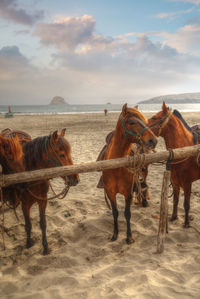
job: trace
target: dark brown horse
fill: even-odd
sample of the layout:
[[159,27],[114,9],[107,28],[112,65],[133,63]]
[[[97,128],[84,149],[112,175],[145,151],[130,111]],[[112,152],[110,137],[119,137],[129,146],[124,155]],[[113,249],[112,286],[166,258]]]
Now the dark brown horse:
[[[105,159],[111,159],[123,157],[129,155],[132,147],[132,143],[137,143],[147,148],[154,148],[157,142],[155,135],[151,131],[146,125],[147,121],[143,114],[139,112],[137,108],[128,108],[126,103],[122,109],[122,111],[117,122],[114,134],[110,143],[106,151]],[[126,242],[129,244],[133,242],[130,224],[130,220],[131,216],[130,207],[132,199],[133,179],[133,173],[126,168],[120,168],[116,169],[111,169],[102,171],[104,189],[106,194],[106,197],[110,200],[113,214],[114,222],[114,233],[111,240],[113,241],[117,239],[118,233],[118,212],[116,198],[117,193],[124,195],[125,199],[125,216],[127,224],[127,235]]]
[[[65,133],[65,129],[63,129],[60,135],[56,131],[48,136],[40,137],[34,139],[28,142],[24,143],[23,147],[24,157],[24,163],[26,171],[34,170],[59,166],[74,165],[71,156],[71,148],[69,143],[64,137]],[[45,212],[47,204],[47,195],[49,188],[49,180],[39,180],[41,181],[27,183],[25,187],[21,190],[20,199],[22,204],[22,208],[25,220],[25,229],[27,234],[27,238],[26,247],[29,248],[32,246],[31,234],[31,230],[30,211],[32,205],[37,202],[39,207],[40,223],[40,227],[42,231],[42,235],[43,253],[45,256],[48,252],[48,245],[46,237],[46,223]],[[78,184],[79,180],[79,176],[77,174],[68,176],[68,182],[69,186],[74,186]]]
[[[156,114],[148,120],[148,124],[153,132],[158,136],[162,136],[164,138],[166,147],[168,149],[173,149],[182,147],[195,145],[198,141],[198,135],[190,128],[177,110],[171,111],[163,101],[162,110]],[[184,192],[184,199],[185,219],[184,226],[189,228],[189,219],[190,199],[192,183],[200,178],[200,169],[197,163],[197,157],[190,157],[186,159],[183,159],[171,162],[171,179],[173,187],[174,192],[173,201],[173,212],[171,217],[171,221],[177,220],[177,214],[178,204],[179,198],[180,188],[182,188]]]

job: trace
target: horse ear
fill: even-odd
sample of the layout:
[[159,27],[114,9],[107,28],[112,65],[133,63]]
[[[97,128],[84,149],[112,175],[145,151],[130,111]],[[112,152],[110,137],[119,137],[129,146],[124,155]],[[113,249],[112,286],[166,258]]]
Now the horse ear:
[[53,132],[51,137],[53,140],[53,141],[57,142],[58,140],[58,131],[57,130]]
[[138,105],[137,105],[135,106],[133,107],[138,110]]
[[62,136],[60,137],[63,137],[65,136],[66,129],[65,127],[64,130],[63,128],[60,135]]
[[166,112],[164,113],[168,112],[168,108],[165,103],[163,100],[163,103],[162,108],[163,112]]
[[123,105],[122,110],[122,114],[124,117],[127,113],[127,103]]

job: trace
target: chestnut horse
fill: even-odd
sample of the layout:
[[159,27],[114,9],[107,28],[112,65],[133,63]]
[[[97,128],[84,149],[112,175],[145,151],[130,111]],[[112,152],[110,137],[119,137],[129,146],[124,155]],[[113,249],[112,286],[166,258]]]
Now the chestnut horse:
[[[24,160],[25,167],[26,171],[28,171],[59,166],[74,165],[71,156],[71,148],[69,143],[64,137],[65,133],[65,129],[63,129],[60,135],[56,131],[48,136],[38,137],[34,139],[23,144]],[[49,253],[47,240],[46,235],[46,223],[45,212],[47,204],[47,195],[49,188],[49,180],[41,180],[39,181],[27,183],[25,187],[21,191],[20,198],[22,205],[22,210],[24,215],[25,221],[25,227],[27,238],[26,247],[29,248],[33,245],[31,238],[31,229],[32,227],[30,219],[30,210],[33,204],[37,201],[39,208],[40,222],[40,226],[42,233],[43,254],[45,255]],[[71,175],[66,178],[69,186],[74,186],[78,184],[79,180],[78,174],[74,175]]]
[[[2,173],[5,174],[9,174],[22,171],[25,169],[23,161],[23,152],[22,147],[19,141],[18,137],[8,138],[4,137],[0,135],[0,163],[2,167]],[[11,207],[14,208],[17,206],[18,202],[17,200],[16,185],[15,185],[4,188],[2,188],[3,197],[3,201],[10,204]],[[0,196],[0,201],[2,200],[1,197],[1,193]]]
[[[111,142],[110,142],[106,151],[105,158],[106,160],[111,159],[124,157],[129,155],[132,147],[132,143],[137,143],[141,145],[146,148],[155,148],[157,141],[155,135],[151,131],[146,125],[147,121],[143,114],[139,112],[137,108],[128,108],[126,103],[125,104],[119,117]],[[132,199],[133,177],[133,173],[128,170],[129,169],[123,167],[123,168],[114,169],[110,169],[102,171],[102,176],[105,193],[106,197],[110,200],[114,221],[114,233],[111,240],[114,241],[118,238],[118,212],[116,198],[117,193],[124,195],[125,199],[125,210],[124,214],[126,219],[127,225],[127,236],[126,241],[128,245],[133,242],[130,224],[130,220],[131,216],[130,207]]]
[[[148,200],[150,199],[149,195],[148,186],[146,182],[146,180],[148,173],[148,167],[147,165],[142,167],[141,172],[140,183],[139,181],[141,192],[139,192],[138,187],[136,183],[134,183],[132,192],[134,192],[136,193],[136,197],[139,204],[142,204],[143,207],[147,207],[148,205],[147,198]],[[114,131],[111,131],[106,137],[105,142],[106,140],[106,143],[100,152],[96,161],[104,160],[105,158],[107,149],[114,135]],[[133,144],[132,148],[129,154],[129,155],[133,156],[137,153],[141,153],[140,154],[144,153],[144,149],[138,144]],[[97,188],[104,188],[102,176],[101,176],[97,185]],[[111,207],[109,206],[108,206],[109,208]]]
[[[156,114],[148,120],[148,124],[151,129],[155,134],[157,136],[163,136],[165,143],[167,149],[173,149],[187,146],[191,146],[196,144],[198,140],[197,135],[188,125],[177,110],[171,111],[166,105],[163,101],[162,110]],[[197,157],[188,157],[190,158],[179,160],[173,161],[170,163],[171,167],[171,179],[174,193],[173,198],[173,210],[171,218],[171,222],[177,219],[177,214],[178,204],[179,198],[180,188],[182,188],[184,192],[184,199],[185,219],[184,226],[189,228],[189,219],[190,199],[192,183],[200,178],[200,169],[197,163]]]

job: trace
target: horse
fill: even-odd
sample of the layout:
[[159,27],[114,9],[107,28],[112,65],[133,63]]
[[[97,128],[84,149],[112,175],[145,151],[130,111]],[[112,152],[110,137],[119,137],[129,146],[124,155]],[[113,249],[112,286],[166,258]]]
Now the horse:
[[[114,133],[112,139],[107,148],[105,156],[105,160],[124,157],[130,154],[133,142],[139,144],[146,148],[153,148],[156,146],[157,140],[155,136],[150,129],[146,126],[147,120],[143,114],[136,108],[128,108],[127,104],[123,104],[122,111],[118,119]],[[130,207],[132,199],[133,179],[133,173],[126,168],[122,167],[121,168],[104,170],[102,171],[102,175],[103,183],[106,199],[109,199],[111,204],[114,223],[114,232],[111,241],[115,241],[118,236],[118,212],[116,198],[117,193],[124,195],[125,199],[125,210],[124,214],[126,219],[127,227],[127,236],[126,240],[127,244],[131,244],[134,240],[133,241],[132,234],[130,224],[130,220],[131,216]]]
[[[17,136],[15,137],[10,137],[8,138],[0,135],[0,163],[2,167],[2,173],[5,174],[9,174],[22,171],[25,169],[23,161],[23,152],[22,147],[19,140]],[[2,188],[3,202],[9,203],[10,207],[15,208],[19,203],[16,191],[16,185],[15,185],[4,188]],[[0,201],[2,201],[1,194],[0,195]]]
[[[137,201],[140,205],[141,203],[143,207],[147,207],[148,205],[147,199],[148,200],[150,199],[149,195],[148,186],[146,180],[148,173],[148,166],[146,165],[142,167],[141,172],[139,184],[140,184],[140,188],[141,192],[139,192],[138,187],[136,183],[134,183],[132,192],[134,193],[135,191],[136,195]],[[105,158],[106,152],[109,145],[114,135],[114,131],[111,131],[106,137],[105,142],[106,140],[106,143],[100,152],[96,161],[104,160]],[[144,153],[144,149],[138,144],[133,144],[132,148],[129,154],[129,155],[133,156],[137,153],[141,153],[140,154]],[[104,188],[102,176],[101,176],[97,185],[97,188]]]
[[[196,145],[194,144],[200,143],[200,140],[198,140],[198,134],[193,131],[186,122],[181,115],[179,111],[175,110],[172,112],[166,105],[163,101],[162,110],[151,117],[148,121],[149,126],[156,136],[163,136],[165,143],[167,149],[173,149],[182,147]],[[185,216],[184,227],[187,228],[189,227],[189,221],[190,199],[192,183],[200,178],[200,169],[197,163],[197,157],[190,157],[182,160],[178,160],[170,162],[171,168],[171,178],[173,189],[173,210],[172,215],[170,220],[173,221],[178,218],[178,207],[180,188],[182,188],[184,192],[184,204]]]
[[[40,169],[60,166],[73,165],[71,154],[71,148],[69,142],[64,138],[65,134],[65,129],[63,129],[60,134],[56,131],[48,136],[44,136],[35,138],[23,144],[24,161],[25,169],[26,171],[30,171]],[[49,188],[49,180],[42,180],[32,182],[26,183],[21,190],[20,195],[20,200],[22,205],[22,209],[25,221],[25,229],[27,237],[26,242],[26,248],[30,248],[33,244],[31,237],[31,231],[32,227],[30,217],[30,210],[33,204],[37,202],[39,207],[40,227],[42,232],[42,236],[43,254],[45,255],[49,253],[48,245],[46,235],[46,223],[45,212],[48,200],[47,195]],[[79,180],[79,174],[74,174],[76,175],[71,175],[66,178],[68,181],[68,186],[74,186],[78,184]]]

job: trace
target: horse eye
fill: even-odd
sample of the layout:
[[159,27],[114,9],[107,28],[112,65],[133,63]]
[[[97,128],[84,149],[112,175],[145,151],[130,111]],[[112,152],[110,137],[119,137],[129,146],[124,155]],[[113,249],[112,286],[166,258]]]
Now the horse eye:
[[152,117],[152,120],[157,120],[157,118],[156,117]]
[[65,158],[65,156],[66,155],[62,154],[61,153],[60,158]]

